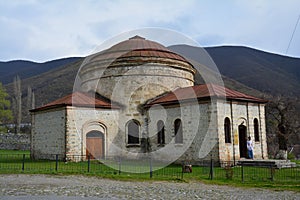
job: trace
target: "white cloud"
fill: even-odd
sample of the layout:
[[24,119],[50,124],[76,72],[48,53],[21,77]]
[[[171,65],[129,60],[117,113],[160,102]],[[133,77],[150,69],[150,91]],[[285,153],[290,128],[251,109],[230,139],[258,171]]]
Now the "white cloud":
[[[279,53],[284,53],[286,49],[299,13],[300,4],[297,0],[259,1],[230,1],[226,2],[194,1],[137,1],[75,1],[69,0],[61,1],[57,0],[51,1],[22,1],[12,1],[0,2],[0,24],[1,28],[0,41],[2,48],[1,60],[17,59],[21,58],[42,61],[62,57],[78,55],[87,55],[99,44],[109,38],[122,32],[144,27],[157,27],[173,29],[189,36],[206,46],[228,44],[243,45]],[[288,53],[300,57],[299,41],[300,29],[300,23]]]

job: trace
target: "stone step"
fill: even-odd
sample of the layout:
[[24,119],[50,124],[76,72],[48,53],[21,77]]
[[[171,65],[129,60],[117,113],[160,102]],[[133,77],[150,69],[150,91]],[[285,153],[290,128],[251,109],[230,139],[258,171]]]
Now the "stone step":
[[291,162],[288,160],[239,160],[237,163],[237,165],[249,166],[266,167],[271,167],[280,169],[281,168],[286,168],[297,167],[296,163],[292,162]]

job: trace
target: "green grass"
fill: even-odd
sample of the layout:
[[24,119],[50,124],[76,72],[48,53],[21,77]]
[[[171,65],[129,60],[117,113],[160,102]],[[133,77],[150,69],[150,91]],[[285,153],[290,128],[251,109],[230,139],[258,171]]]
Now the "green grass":
[[[153,170],[152,178],[150,178],[149,167],[149,162],[121,162],[121,166],[117,161],[110,161],[109,166],[103,164],[96,160],[92,160],[88,168],[88,161],[78,162],[65,162],[59,161],[56,165],[56,161],[42,160],[34,160],[30,159],[30,151],[16,151],[0,150],[0,173],[15,174],[21,173],[28,174],[59,174],[63,175],[78,174],[89,176],[94,176],[112,179],[131,181],[135,180],[142,181],[158,180],[175,181],[173,180],[187,182],[194,181],[198,181],[209,184],[229,185],[239,187],[250,187],[265,188],[277,190],[291,190],[300,192],[300,168],[274,169],[272,172],[270,168],[250,167],[244,167],[244,181],[242,181],[242,168],[237,166],[226,170],[226,169],[219,167],[214,167],[214,176],[213,180],[210,180],[209,173],[210,169],[207,167],[193,166],[193,172],[181,174],[181,166],[177,165],[170,165],[164,168],[156,170],[157,166],[153,164]],[[123,172],[131,170],[138,173]],[[24,165],[23,164],[23,154],[25,154]],[[139,173],[139,172],[149,171],[145,173]],[[122,170],[119,172],[119,166]],[[25,170],[21,170],[23,166]],[[273,180],[271,180],[272,174],[273,176]]]
[[193,173],[189,174],[184,174],[184,179],[191,181],[200,181],[205,183],[223,185],[227,185],[239,187],[246,187],[265,188],[277,190],[291,190],[295,191],[300,192],[300,168],[295,168],[279,169],[273,170],[273,182],[271,179],[271,169],[267,168],[255,167],[244,167],[244,183],[242,180],[242,171],[241,167],[236,167],[232,168],[232,177],[230,177],[231,172],[226,177],[226,170],[222,168],[214,168],[214,179],[210,181],[209,173],[209,169],[202,167],[197,167],[193,166]]
[[30,151],[28,150],[29,151],[14,150],[0,150],[0,155],[7,154],[8,155],[23,154],[30,155]]
[[294,162],[298,165],[300,165],[300,160],[292,160],[292,162]]

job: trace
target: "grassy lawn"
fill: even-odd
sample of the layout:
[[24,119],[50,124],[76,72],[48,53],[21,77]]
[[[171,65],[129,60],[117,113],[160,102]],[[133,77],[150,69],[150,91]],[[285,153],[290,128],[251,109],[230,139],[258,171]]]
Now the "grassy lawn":
[[181,173],[181,166],[177,165],[170,165],[164,168],[156,170],[156,165],[151,166],[153,168],[152,176],[150,179],[150,170],[149,162],[126,162],[110,161],[109,166],[103,164],[97,160],[91,160],[89,164],[87,161],[77,162],[68,162],[43,160],[34,160],[30,159],[30,152],[26,151],[0,150],[0,174],[15,174],[19,173],[32,174],[60,174],[64,175],[73,174],[80,174],[90,176],[96,176],[106,178],[131,181],[136,180],[144,181],[149,180],[185,181],[183,182],[198,181],[210,184],[214,184],[235,186],[242,187],[250,187],[267,188],[277,190],[291,190],[300,192],[300,168],[274,169],[255,167],[244,167],[243,170],[239,166],[227,169],[219,167],[215,167],[213,171],[213,180],[210,179],[210,168],[208,167],[193,166],[193,173]]
[[7,154],[7,155],[18,154],[23,154],[30,155],[30,151],[26,151],[14,150],[0,150],[0,155]]
[[199,181],[210,184],[227,185],[241,187],[247,187],[264,188],[278,190],[291,190],[295,191],[300,192],[300,168],[295,168],[279,169],[273,170],[273,182],[271,179],[271,169],[266,168],[254,167],[244,167],[244,181],[242,181],[242,172],[241,167],[236,167],[232,168],[232,172],[227,171],[222,168],[214,168],[214,176],[213,180],[210,179],[208,171],[209,169],[201,167],[197,167],[193,166],[193,173],[189,174],[184,174],[184,179],[190,181]]

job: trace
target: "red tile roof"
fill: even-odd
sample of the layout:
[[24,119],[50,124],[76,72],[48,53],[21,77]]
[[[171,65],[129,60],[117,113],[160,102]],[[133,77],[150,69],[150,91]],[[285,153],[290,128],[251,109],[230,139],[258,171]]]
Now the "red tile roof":
[[162,58],[166,58],[178,60],[189,63],[184,57],[176,53],[171,51],[167,48],[164,46],[158,43],[144,38],[139,36],[135,36],[131,38],[130,38],[115,45],[106,50],[105,50],[94,55],[91,61],[99,60],[114,59],[120,59],[134,57],[143,57]]
[[189,87],[176,89],[176,90],[163,95],[162,96],[152,100],[147,103],[146,107],[148,107],[155,104],[167,105],[172,104],[177,104],[179,100],[180,101],[188,101],[197,99],[198,100],[209,99],[212,97],[222,98],[226,98],[227,100],[231,100],[244,101],[262,103],[266,103],[267,101],[248,95],[217,85],[211,84],[206,84],[204,85],[197,85]]
[[[165,94],[148,102],[144,107],[149,107],[156,104],[165,105],[178,104],[179,101],[189,101],[197,99],[198,100],[204,100],[209,99],[212,97],[222,98],[226,97],[226,99],[231,100],[244,101],[260,103],[265,103],[268,101],[248,95],[220,86],[211,84],[207,84],[205,85],[197,85],[189,87],[176,89],[176,90]],[[112,105],[110,101],[100,96],[94,96],[88,93],[79,92],[75,92],[52,102],[41,107],[31,110],[33,112],[68,106],[99,108],[114,109],[118,109],[121,107],[118,105]]]
[[29,111],[33,112],[55,108],[67,106],[85,107],[104,108],[109,108],[111,109],[118,108],[120,107],[116,105],[112,105],[111,102],[103,97],[101,97],[87,93],[81,92],[75,92],[73,93],[68,95],[38,108]]

